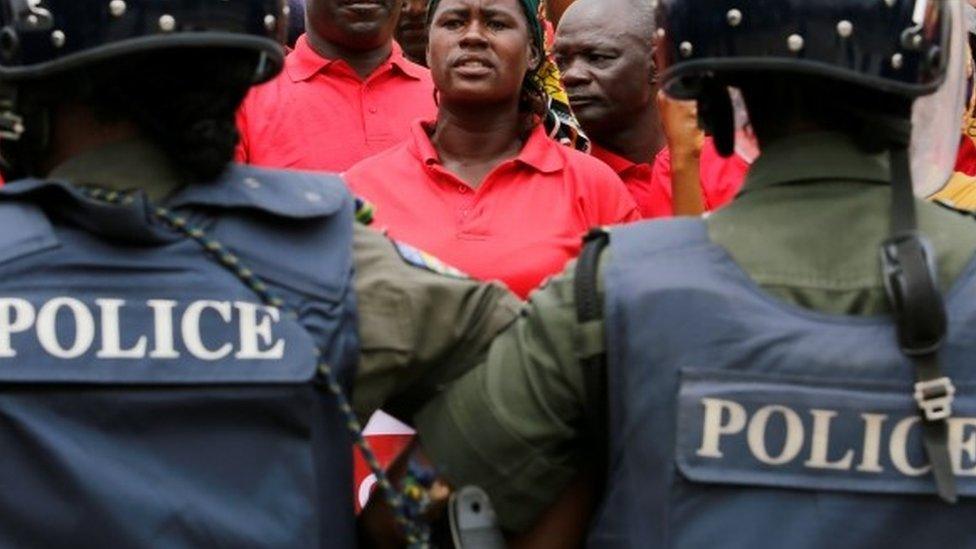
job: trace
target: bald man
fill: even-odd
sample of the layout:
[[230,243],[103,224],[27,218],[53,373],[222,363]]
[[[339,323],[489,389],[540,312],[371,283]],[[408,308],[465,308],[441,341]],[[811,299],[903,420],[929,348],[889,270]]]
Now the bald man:
[[658,94],[652,44],[656,27],[650,0],[577,0],[565,12],[556,33],[554,52],[573,110],[594,144],[593,154],[613,168],[624,181],[645,217],[663,217],[673,215],[696,215],[723,205],[734,196],[747,167],[743,161],[721,159],[697,127],[697,116],[693,103],[677,102]]
[[553,50],[575,113],[589,136],[603,147],[608,147],[625,157],[645,161],[664,146],[665,142],[655,102],[656,88],[652,46],[654,20],[650,7],[639,0],[578,0],[566,10],[557,31]]

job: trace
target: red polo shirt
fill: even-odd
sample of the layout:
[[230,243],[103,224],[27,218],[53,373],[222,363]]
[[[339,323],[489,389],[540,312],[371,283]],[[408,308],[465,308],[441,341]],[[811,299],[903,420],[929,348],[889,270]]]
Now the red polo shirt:
[[[736,154],[724,159],[715,148],[712,138],[708,137],[705,141],[700,154],[700,178],[706,210],[711,211],[718,209],[732,201],[741,188],[750,166],[746,161]],[[664,148],[655,158],[652,177],[668,196],[666,208],[657,211],[655,217],[673,215],[672,200],[671,158],[669,148]]]
[[579,253],[582,237],[589,228],[640,219],[634,201],[614,172],[598,160],[548,139],[541,125],[534,129],[517,158],[503,162],[488,175],[478,189],[473,189],[443,167],[424,126],[419,121],[412,126],[412,138],[405,143],[355,166],[344,175],[352,191],[376,205],[376,226],[389,229],[390,235],[424,250],[478,279],[504,281],[514,293],[524,298],[546,278],[562,270],[567,261]]
[[[600,147],[594,145],[592,154],[607,164],[619,175],[636,201],[644,218],[668,217],[673,215],[672,188],[670,153],[667,148],[662,149],[655,158],[653,166],[646,163],[638,164]],[[715,210],[730,202],[741,187],[750,165],[737,155],[727,158],[720,157],[711,138],[706,138],[700,157],[700,175],[703,195],[707,211]]]
[[653,166],[648,163],[635,163],[630,160],[597,145],[593,144],[591,152],[594,157],[602,161],[617,173],[636,202],[642,218],[649,218],[661,216],[655,214],[670,208],[670,193],[666,193],[662,185],[653,182]]
[[287,57],[283,72],[271,82],[252,89],[238,112],[237,121],[242,138],[235,155],[238,161],[262,166],[338,172],[344,171],[359,161],[394,146],[408,137],[410,123],[416,118],[432,118],[437,110],[433,100],[433,86],[428,70],[405,59],[399,46],[394,43],[391,57],[364,80],[344,61],[323,58],[313,51],[303,34]]

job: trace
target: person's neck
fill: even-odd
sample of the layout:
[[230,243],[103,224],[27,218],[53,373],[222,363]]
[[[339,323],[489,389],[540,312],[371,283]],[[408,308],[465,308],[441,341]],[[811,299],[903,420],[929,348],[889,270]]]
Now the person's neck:
[[594,135],[594,141],[600,146],[628,160],[637,164],[651,163],[659,151],[665,147],[666,140],[658,112],[656,108],[649,108],[642,112],[628,125],[610,132],[598,139]]
[[312,50],[320,56],[329,59],[340,59],[344,61],[363,79],[369,76],[389,58],[392,52],[392,38],[374,49],[356,49],[345,47],[330,41],[318,35],[310,29],[307,34],[308,43]]
[[521,149],[521,138],[524,120],[516,103],[472,108],[472,105],[460,105],[453,107],[444,103],[440,105],[436,124],[431,140],[443,162],[459,160],[469,164],[478,163],[489,163],[513,156]]
[[106,124],[97,120],[89,108],[65,105],[57,109],[52,119],[50,143],[47,153],[38,165],[39,175],[46,176],[55,168],[69,159],[108,145],[138,138],[139,132],[132,122],[125,122]]

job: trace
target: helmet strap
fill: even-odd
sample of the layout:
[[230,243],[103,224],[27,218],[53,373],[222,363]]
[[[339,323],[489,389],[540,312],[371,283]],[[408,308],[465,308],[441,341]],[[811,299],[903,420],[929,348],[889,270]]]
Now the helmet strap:
[[49,147],[51,135],[51,109],[34,102],[23,101],[20,86],[4,84],[0,87],[0,171],[7,182],[36,174],[36,162]]
[[703,88],[697,96],[698,106],[699,126],[712,136],[716,150],[723,157],[728,158],[735,152],[735,121],[732,100],[727,87],[714,79],[706,79],[702,82]]
[[909,151],[911,122],[903,118],[879,116],[873,118],[868,125],[872,131],[881,131],[880,135],[888,136],[892,191],[890,236],[882,243],[880,253],[886,292],[894,314],[898,343],[903,354],[913,361],[916,379],[914,397],[918,405],[923,430],[925,447],[940,498],[950,504],[957,501],[956,484],[948,448],[948,420],[951,416],[955,389],[950,379],[941,372],[938,357],[947,329],[947,319],[944,302],[938,287],[934,253],[930,242],[918,232]]

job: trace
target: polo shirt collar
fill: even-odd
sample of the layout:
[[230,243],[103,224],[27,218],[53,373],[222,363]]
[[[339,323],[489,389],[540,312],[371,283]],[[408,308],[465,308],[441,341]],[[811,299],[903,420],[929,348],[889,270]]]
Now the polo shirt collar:
[[540,123],[533,129],[525,143],[516,161],[533,168],[542,173],[554,173],[564,168],[564,159],[561,148],[566,147],[547,135],[544,124]]
[[401,46],[396,41],[392,41],[392,46],[391,55],[388,61],[394,67],[400,71],[404,75],[414,80],[423,80],[428,73],[428,69],[420,65],[409,60],[404,54]]
[[[563,146],[552,139],[547,135],[543,124],[537,124],[532,130],[515,161],[531,168],[541,173],[554,173],[563,169],[565,164],[564,158],[559,148]],[[440,158],[429,136],[428,129],[433,127],[435,123],[417,120],[411,127],[412,138],[409,147],[412,153],[426,165],[441,164]]]
[[822,181],[826,180],[855,181],[874,184],[886,184],[890,183],[888,164],[884,156],[869,154],[860,149],[850,137],[834,133],[820,132],[799,135],[787,138],[763,148],[762,153],[752,165],[740,195],[764,188],[807,181]]
[[600,160],[606,164],[619,175],[624,174],[633,169],[641,166],[650,167],[649,163],[638,164],[605,148],[593,143],[591,151],[592,156]]
[[[286,57],[285,71],[293,82],[305,81],[334,64],[339,63],[346,63],[340,59],[330,59],[322,56],[312,49],[307,40],[307,34],[303,34],[298,39],[295,45],[295,49]],[[426,69],[406,59],[399,44],[393,41],[391,47],[391,54],[387,61],[377,68],[374,74],[394,68],[406,77],[416,80],[424,79]]]

